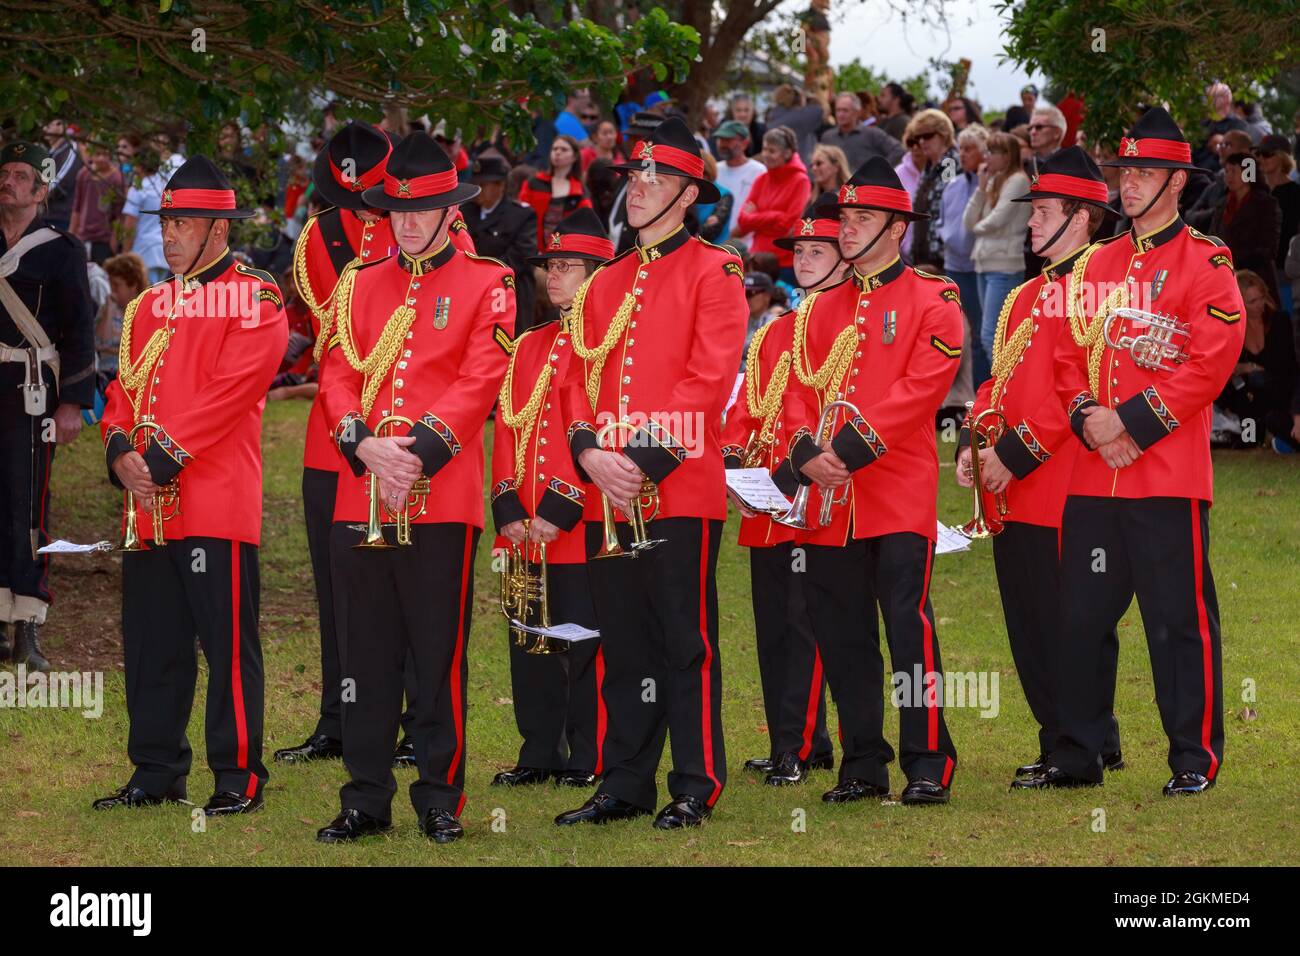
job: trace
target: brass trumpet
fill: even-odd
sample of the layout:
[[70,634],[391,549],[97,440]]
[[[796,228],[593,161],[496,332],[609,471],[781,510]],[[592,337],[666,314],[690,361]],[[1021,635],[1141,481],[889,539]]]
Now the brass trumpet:
[[[385,549],[390,547],[383,535],[383,517],[387,515],[393,519],[396,527],[397,545],[407,546],[411,544],[411,522],[425,513],[430,486],[429,478],[423,475],[415,481],[400,509],[394,510],[381,500],[382,496],[379,479],[372,473],[367,473],[367,492],[369,500],[369,515],[365,538],[352,547],[368,549]],[[394,437],[395,429],[400,426],[412,427],[413,423],[410,419],[402,416],[392,415],[383,418],[376,424],[374,435],[381,438]]]
[[[602,492],[603,538],[601,548],[592,558],[634,557],[640,552],[653,548],[667,539],[648,539],[646,522],[652,520],[658,511],[658,494],[657,485],[647,477],[643,477],[639,495],[620,508],[627,515],[632,531],[632,539],[629,550],[623,548],[618,539],[613,503]],[[604,449],[607,437],[619,431],[635,434],[639,429],[627,421],[613,421],[602,427],[597,434],[597,445]]]
[[[538,542],[539,561],[537,573],[532,572],[531,549],[527,536],[530,522],[524,521],[525,541],[522,547],[511,543],[505,551],[500,576],[499,607],[509,623],[515,620],[526,623],[529,609],[534,603],[538,605],[538,615],[541,627],[550,628],[548,596],[546,542]],[[527,653],[540,655],[566,652],[569,648],[568,643],[563,641],[552,642],[546,635],[538,635],[533,646],[528,648]],[[516,646],[524,647],[528,644],[529,633],[510,623]]]
[[[984,448],[992,447],[1009,426],[1003,414],[995,408],[988,408],[970,420],[971,449],[970,470],[973,486],[973,517],[959,530],[971,540],[985,539],[1001,533],[1004,527],[1003,517],[1008,513],[1005,491],[995,496],[996,514],[988,515],[984,503],[979,451],[982,437]],[[973,408],[974,402],[969,400],[966,404],[968,417]],[[986,418],[997,419],[990,427],[983,424]]]
[[[844,487],[842,494],[823,492],[818,525],[809,524],[807,517],[807,506],[813,484],[802,484],[796,493],[790,509],[786,513],[773,517],[775,522],[803,531],[812,530],[828,525],[831,520],[832,507],[848,503],[852,479]],[[861,414],[856,406],[849,402],[840,400],[828,402],[823,408],[817,431],[817,442],[819,446],[828,438],[831,425],[840,407],[855,415]]]
[[[154,495],[152,505],[153,543],[160,547],[165,545],[165,522],[181,513],[178,480],[173,479]],[[148,550],[139,534],[136,512],[136,501],[133,493],[128,490],[125,494],[125,523],[122,540],[117,551],[122,552],[135,552]],[[149,439],[161,426],[147,415],[128,432],[128,439],[134,451],[143,454]]]

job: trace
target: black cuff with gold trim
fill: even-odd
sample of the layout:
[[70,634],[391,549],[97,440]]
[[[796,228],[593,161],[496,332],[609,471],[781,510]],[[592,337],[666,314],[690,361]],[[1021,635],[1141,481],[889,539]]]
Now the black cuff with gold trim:
[[832,449],[843,462],[851,473],[871,464],[887,452],[887,448],[884,443],[865,420],[856,415],[843,425],[832,440]]
[[1089,393],[1083,392],[1070,401],[1067,411],[1070,427],[1081,443],[1086,447],[1091,449],[1084,435],[1084,426],[1087,416],[1082,414],[1083,410],[1090,407],[1099,406],[1099,404]]
[[809,430],[801,427],[796,433],[791,443],[787,463],[797,482],[801,485],[811,485],[814,481],[802,472],[803,467],[823,452]]
[[[1026,428],[1023,435],[1020,430],[1021,426],[1016,429],[1006,431],[1000,439],[993,446],[998,458],[1003,464],[1018,480],[1022,480],[1051,456],[1043,451]],[[1044,457],[1037,457],[1029,445],[1030,440]]]
[[1142,392],[1117,406],[1116,411],[1126,429],[1140,449],[1144,450],[1172,432],[1180,424],[1167,408],[1155,388],[1149,386]]
[[779,464],[771,474],[772,479],[780,492],[788,497],[793,496],[800,486],[798,478],[788,459]]
[[366,472],[366,466],[356,455],[357,449],[363,440],[369,437],[373,437],[373,433],[363,418],[357,413],[349,413],[339,422],[334,431],[335,443],[355,477],[361,477]]
[[590,449],[598,449],[599,445],[596,438],[597,433],[593,424],[582,421],[576,421],[569,426],[567,437],[570,448],[570,452],[579,476],[585,482],[591,482],[590,477],[582,467],[579,458],[583,451]]
[[658,485],[686,460],[686,450],[654,422],[649,421],[632,435],[622,450],[625,455],[634,462],[645,475]]
[[737,445],[726,445],[721,449],[724,463],[724,468],[729,469],[741,468],[743,465],[743,460],[744,448]]
[[516,521],[527,520],[529,516],[520,499],[512,481],[501,481],[494,487],[491,502],[491,510],[495,527],[498,532],[507,525]]
[[450,427],[431,413],[425,413],[415,424],[408,434],[417,440],[408,449],[422,461],[422,473],[428,477],[432,477],[461,451],[461,447]]
[[109,430],[105,447],[105,460],[110,482],[119,489],[124,489],[113,468],[116,461],[122,455],[133,450],[126,431],[115,427]]
[[552,478],[537,507],[537,516],[546,520],[567,532],[575,527],[582,518],[584,507],[584,491],[559,478]]
[[144,460],[149,469],[151,478],[156,485],[164,485],[176,478],[188,462],[191,456],[173,440],[163,429],[159,428],[153,432],[143,454]]

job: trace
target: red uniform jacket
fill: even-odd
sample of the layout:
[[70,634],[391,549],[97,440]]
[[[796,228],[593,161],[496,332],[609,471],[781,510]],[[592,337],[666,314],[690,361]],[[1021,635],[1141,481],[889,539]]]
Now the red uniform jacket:
[[[403,253],[349,271],[341,283],[336,304],[342,362],[335,358],[320,396],[339,449],[349,467],[340,471],[334,519],[347,522],[365,521],[369,513],[364,463],[356,457],[356,448],[389,413],[412,419],[413,427],[398,427],[396,435],[413,435],[417,441],[408,449],[423,461],[423,474],[432,479],[425,511],[414,523],[457,522],[483,528],[484,451],[480,435],[507,364],[514,315],[514,278],[509,269],[497,261],[461,253],[448,241],[438,251],[415,262]],[[377,366],[372,377],[373,405],[364,408],[367,379],[355,368],[374,354],[382,333],[392,325],[392,362]],[[394,314],[405,305],[415,313],[403,338],[401,317]]]
[[[164,525],[168,541],[198,535],[259,544],[262,509],[261,423],[266,392],[286,351],[288,332],[280,291],[270,274],[238,264],[228,250],[215,262],[186,277],[187,290],[178,297],[176,280],[149,287],[128,306],[123,321],[119,378],[109,385],[101,424],[111,482],[121,488],[111,466],[122,453],[132,450],[126,434],[147,414],[162,427],[148,443],[143,455],[156,485],[178,478],[180,513]],[[147,540],[152,518],[138,502],[137,519]],[[136,375],[128,372],[144,359]]]
[[[621,436],[617,444],[659,488],[659,517],[726,518],[725,476],[720,447],[721,418],[740,366],[748,314],[739,259],[724,250],[691,236],[682,228],[649,247],[636,247],[599,268],[580,291],[572,313],[575,359],[567,368],[562,396],[569,444],[575,461],[584,449],[596,447],[597,430],[615,419],[643,426],[630,445]],[[601,520],[601,494],[593,486],[586,496],[585,519]],[[624,328],[610,330],[617,316]],[[603,356],[590,350],[609,345]]]
[[[1079,444],[1075,439],[1055,389],[1054,360],[1058,339],[1069,335],[1064,307],[1066,286],[1072,267],[1085,250],[1081,248],[1065,258],[1046,267],[1042,273],[1013,290],[1005,301],[994,344],[994,376],[979,386],[972,411],[961,431],[959,449],[969,444],[969,426],[975,416],[990,408],[996,388],[996,407],[1007,420],[1007,429],[994,446],[999,459],[1016,476],[1004,492],[1008,510],[1005,520],[1059,528],[1066,494]],[[994,496],[984,491],[986,514],[996,514]],[[998,424],[992,415],[985,425]]]
[[741,234],[752,234],[751,253],[773,252],[782,268],[793,264],[793,252],[774,245],[775,240],[790,235],[791,230],[799,220],[811,194],[811,186],[808,171],[797,152],[788,163],[760,174],[755,180],[746,199],[746,205],[753,203],[756,211],[739,213],[737,228]]
[[[830,545],[892,533],[911,532],[935,540],[938,469],[934,419],[958,371],[964,328],[958,290],[949,280],[919,272],[896,260],[879,272],[865,277],[855,270],[847,280],[812,296],[802,342],[797,329],[795,364],[814,374],[823,368],[838,336],[847,344],[844,373],[826,384],[836,399],[854,403],[861,415],[846,417],[841,409],[832,425],[833,449],[851,471],[849,504],[833,507],[830,525],[796,536],[799,542]],[[793,374],[786,409],[791,461],[796,470],[820,453],[815,435],[822,407],[820,395]],[[821,507],[820,492],[813,488],[807,512],[815,518]]]
[[[728,413],[722,435],[724,462],[727,468],[743,467],[746,450],[751,440],[770,437],[771,443],[765,444],[761,465],[767,468],[781,491],[790,497],[798,490],[798,482],[791,468],[782,466],[786,460],[787,444],[782,412],[784,391],[778,378],[784,376],[787,386],[793,375],[789,371],[795,314],[791,310],[765,325],[754,336],[737,400]],[[775,522],[770,515],[760,513],[741,521],[738,544],[751,547],[767,547],[794,540],[794,529]],[[768,391],[775,388],[781,391],[772,395],[773,406],[770,410],[761,407]],[[774,415],[767,435],[763,435],[764,411]]]
[[[1130,435],[1143,452],[1134,464],[1118,470],[1110,469],[1097,452],[1085,449],[1078,454],[1068,494],[1133,498],[1164,496],[1213,500],[1213,476],[1209,442],[1212,403],[1229,378],[1239,357],[1244,336],[1243,307],[1229,251],[1217,240],[1195,232],[1176,217],[1167,226],[1140,238],[1129,233],[1091,248],[1080,288],[1083,319],[1089,322],[1097,356],[1096,383],[1090,380],[1089,355],[1095,348],[1081,346],[1075,339],[1076,328],[1061,336],[1056,353],[1057,393],[1081,442],[1085,408],[1098,404],[1116,410]],[[1177,337],[1188,357],[1169,371],[1138,367],[1128,348],[1112,349],[1103,342],[1095,305],[1113,284],[1126,286],[1139,307],[1171,315],[1189,326],[1187,337]],[[1143,334],[1148,327],[1117,319],[1111,326],[1112,339]]]
[[[521,419],[513,429],[507,422],[503,406],[499,406],[495,428],[492,462],[492,514],[497,530],[512,522],[540,516],[564,530],[558,539],[547,546],[547,563],[585,563],[584,531],[579,526],[586,498],[568,450],[559,394],[572,351],[567,328],[556,320],[528,329],[515,341],[503,393],[508,389],[510,412]],[[538,387],[538,405],[532,415],[526,409]],[[493,547],[507,547],[508,541],[499,535]],[[549,376],[544,386],[538,383],[544,374]]]
[[[341,357],[329,347],[333,334],[333,296],[339,277],[345,268],[354,261],[365,263],[387,257],[396,251],[390,220],[387,216],[372,223],[363,222],[353,212],[335,207],[308,219],[294,247],[294,272],[301,296],[310,310],[318,337],[323,326],[326,330],[327,339],[319,361],[318,382],[323,391],[329,365]],[[342,465],[321,401],[322,392],[318,391],[309,415],[304,452],[304,467],[337,472]]]

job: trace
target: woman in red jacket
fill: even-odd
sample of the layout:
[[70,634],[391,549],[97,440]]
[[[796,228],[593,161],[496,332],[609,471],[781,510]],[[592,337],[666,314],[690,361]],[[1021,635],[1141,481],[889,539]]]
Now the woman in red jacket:
[[769,168],[755,180],[738,218],[737,228],[732,234],[733,238],[747,239],[750,243],[750,253],[773,252],[782,270],[782,278],[793,283],[793,255],[789,250],[777,247],[774,240],[789,235],[808,202],[811,191],[811,182],[806,168],[798,154],[796,135],[787,127],[779,126],[768,130],[764,137],[760,159]]
[[580,208],[591,208],[591,203],[584,193],[581,180],[576,174],[579,167],[580,151],[577,141],[570,136],[561,134],[555,137],[549,156],[549,169],[538,173],[526,181],[520,192],[519,201],[534,209],[538,225],[538,249],[544,249],[546,237],[553,233],[559,221]]

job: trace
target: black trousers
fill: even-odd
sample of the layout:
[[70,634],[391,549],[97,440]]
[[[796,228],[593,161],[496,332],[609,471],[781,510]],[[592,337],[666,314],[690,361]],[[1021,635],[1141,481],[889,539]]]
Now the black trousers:
[[[604,667],[599,638],[572,643],[566,652],[543,655],[531,654],[517,643],[507,628],[514,713],[522,741],[517,764],[521,766],[559,771],[568,769],[599,773],[603,771],[602,755],[606,722],[600,685]],[[595,629],[596,623],[585,564],[550,564],[547,577],[549,615],[552,623],[573,623]],[[535,613],[524,623],[539,624]],[[529,647],[536,638],[528,638]]]
[[[0,462],[0,621],[35,620],[43,624],[51,596],[48,585],[49,555],[36,555],[36,549],[49,543],[48,528],[50,471],[56,447],[52,432],[52,418],[57,397],[51,388],[47,393],[47,414],[39,417],[26,414],[18,389],[4,389],[13,395],[0,395],[0,446],[3,450]],[[44,423],[50,421],[48,442]]]
[[833,752],[825,721],[825,678],[803,592],[803,574],[793,573],[792,541],[771,546],[750,548],[751,589],[756,635],[756,647],[772,760],[787,752],[795,752],[803,760]]
[[880,652],[876,605],[881,607],[893,670],[909,683],[909,693],[902,695],[900,707],[900,765],[908,780],[927,779],[949,786],[957,757],[944,720],[941,696],[932,702],[915,682],[918,673],[926,684],[934,673],[941,686],[943,673],[929,590],[934,543],[914,533],[898,533],[850,541],[843,547],[808,545],[804,589],[814,630],[838,716],[843,752],[839,780],[861,779],[880,786],[888,786],[888,766],[895,754],[884,738],[883,660]]
[[[341,663],[335,624],[329,551],[329,543],[336,497],[338,476],[336,472],[321,469],[303,468],[302,491],[308,548],[311,562],[318,607],[321,668],[321,696],[318,722],[313,734],[322,734],[334,740],[341,740]],[[405,683],[407,706],[402,717],[402,729],[409,734],[414,712],[412,705],[415,687],[414,674],[408,665]]]
[[[716,566],[723,522],[696,518],[666,518],[648,522],[648,536],[665,542],[637,556],[588,561],[588,572],[606,667],[604,693],[609,722],[601,790],[645,809],[657,807],[656,773],[670,730],[673,767],[666,781],[673,797],[692,795],[713,807],[726,783],[726,764],[721,715],[721,663],[717,639],[718,621]],[[586,540],[589,559],[600,548],[601,523],[587,522]],[[617,526],[625,550],[631,541],[627,524]]]
[[186,734],[198,672],[194,640],[197,635],[209,668],[204,734],[209,765],[215,777],[215,789],[254,796],[270,776],[262,760],[264,708],[264,672],[258,629],[260,590],[258,548],[251,544],[209,537],[190,537],[123,556],[122,622],[127,706],[130,722],[128,754],[135,769],[130,783],[160,797],[189,774],[192,754]]
[[[1061,639],[1059,535],[1058,529],[1008,520],[1001,534],[993,538],[993,554],[1010,648],[1023,691],[1034,718],[1039,724],[1039,754],[1052,754],[1058,733],[1056,680]],[[1107,755],[1120,752],[1118,723],[1112,714],[1102,753]]]
[[1100,782],[1103,752],[1112,709],[1119,645],[1116,628],[1136,594],[1147,639],[1159,712],[1169,742],[1168,761],[1172,771],[1194,771],[1214,779],[1222,762],[1224,742],[1221,647],[1218,607],[1209,561],[1208,502],[1182,498],[1130,499],[1070,496],[1065,505],[1062,533],[1062,642],[1058,670],[1060,735],[1051,761],[1069,774]]
[[[330,539],[331,570],[344,685],[342,708],[343,759],[351,779],[341,790],[341,804],[389,821],[396,784],[391,762],[402,715],[403,675],[409,657],[417,686],[410,734],[414,745],[419,778],[410,787],[410,799],[420,819],[433,807],[459,814],[464,806],[465,723],[467,715],[467,645],[472,615],[474,555],[480,530],[461,523],[417,524],[412,527],[412,545],[379,551],[354,549],[359,534],[342,521],[333,526]],[[393,528],[385,528],[392,544]]]

